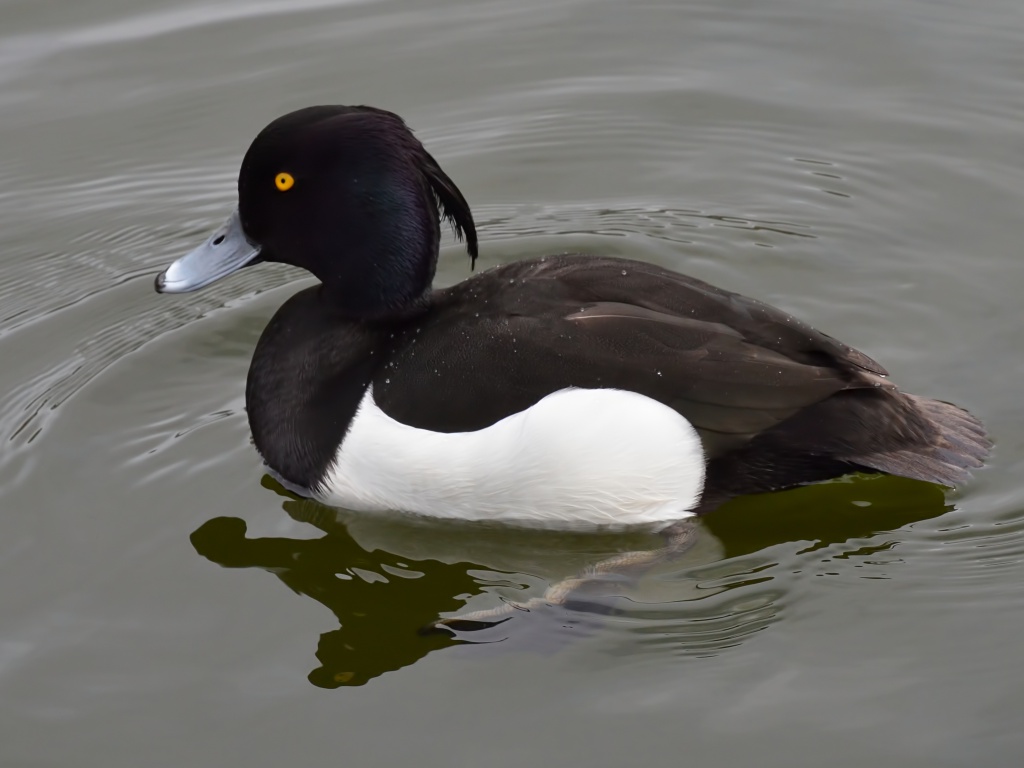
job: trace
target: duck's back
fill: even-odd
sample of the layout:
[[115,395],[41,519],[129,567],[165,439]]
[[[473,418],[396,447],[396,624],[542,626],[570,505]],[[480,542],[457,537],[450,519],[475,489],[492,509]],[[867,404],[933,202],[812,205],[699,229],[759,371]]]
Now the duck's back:
[[[530,407],[549,394],[567,388],[615,388],[639,393],[666,405],[685,417],[699,433],[709,465],[708,484],[721,487],[725,495],[784,487],[862,469],[889,472],[954,485],[987,453],[988,445],[979,424],[962,410],[901,394],[878,363],[776,308],[650,264],[606,257],[562,254],[498,267],[436,294],[430,311],[400,331],[386,365],[374,375],[374,398],[384,412],[401,423],[436,432],[463,432],[481,429]],[[922,459],[939,444],[940,456]]]
[[720,456],[811,404],[846,389],[895,389],[884,377],[884,369],[868,357],[772,307],[653,265],[616,258],[564,255],[508,264],[436,293],[431,311],[404,329],[389,358],[388,368],[374,380],[378,401],[388,414],[419,427],[443,432],[476,430],[525,409],[549,393],[566,388],[615,388],[638,392],[675,408],[701,431],[710,457]]

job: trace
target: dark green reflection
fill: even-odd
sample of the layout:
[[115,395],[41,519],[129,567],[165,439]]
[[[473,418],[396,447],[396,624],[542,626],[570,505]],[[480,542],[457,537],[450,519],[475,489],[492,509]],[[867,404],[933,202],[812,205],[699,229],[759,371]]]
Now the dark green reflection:
[[724,544],[726,558],[741,556],[787,541],[811,540],[822,546],[870,537],[885,531],[892,531],[912,523],[936,517],[952,509],[941,487],[919,481],[890,476],[854,476],[840,481],[807,486],[784,492],[743,497],[730,502],[703,518],[704,526]]
[[[310,501],[296,499],[267,477],[263,484],[288,499],[282,505],[291,518],[312,524],[326,533],[320,539],[246,538],[246,523],[239,518],[212,518],[193,533],[190,541],[200,555],[227,568],[259,568],[273,573],[295,592],[312,597],[333,612],[341,627],[321,635],[316,654],[321,666],[309,673],[311,683],[326,688],[361,685],[382,674],[414,663],[433,651],[468,642],[474,633],[425,632],[441,615],[461,611],[469,598],[499,583],[515,586],[527,581],[555,584],[616,553],[661,546],[661,539],[650,533],[573,533],[496,528],[484,525],[454,526],[434,521],[386,524],[355,537],[349,524],[342,513]],[[696,590],[680,581],[680,592],[661,595],[657,603],[634,602],[622,593],[628,582],[611,579],[596,584],[598,595],[588,588],[586,601],[533,612],[530,620],[517,610],[502,627],[510,636],[521,632],[564,633],[566,615],[582,610],[589,614],[615,614],[636,624],[638,643],[651,633],[686,654],[706,655],[732,646],[778,619],[773,606],[778,596],[777,563],[760,563],[752,573],[744,557],[781,543],[806,540],[813,549],[856,539],[856,544],[837,558],[862,558],[894,546],[893,534],[865,545],[864,539],[942,514],[950,508],[940,487],[892,477],[869,477],[735,500],[702,518],[699,535],[706,544],[659,568],[682,574],[700,566],[735,561],[736,571],[723,577],[720,567],[710,583],[697,576]],[[762,606],[750,609],[752,591],[765,596]],[[459,556],[467,552],[479,565]]]
[[[294,591],[319,601],[335,615],[342,627],[321,635],[316,655],[322,665],[310,673],[309,681],[322,688],[361,685],[382,674],[411,664],[433,651],[465,642],[444,633],[422,633],[422,628],[435,620],[440,612],[457,610],[468,595],[478,594],[482,585],[468,573],[475,566],[466,562],[452,565],[429,560],[415,561],[364,550],[340,527],[313,541],[284,538],[246,538],[246,523],[238,518],[219,517],[208,521],[192,534],[191,541],[199,555],[228,568],[259,568],[272,572]],[[307,502],[286,501],[285,510],[293,512]]]

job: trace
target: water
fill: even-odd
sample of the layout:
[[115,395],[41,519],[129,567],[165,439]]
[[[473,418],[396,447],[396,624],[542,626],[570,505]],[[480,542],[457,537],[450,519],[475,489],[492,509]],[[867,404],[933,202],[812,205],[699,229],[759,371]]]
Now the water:
[[[787,0],[653,3],[570,0],[520,2],[291,0],[7,2],[0,6],[0,760],[4,766],[551,765],[794,765],[1009,766],[1024,756],[1024,686],[1019,651],[1024,625],[1024,416],[1018,404],[1022,371],[1020,213],[1024,204],[1024,15],[1011,0]],[[958,495],[893,478],[845,482],[739,502],[706,519],[696,550],[632,583],[614,584],[584,612],[552,608],[517,613],[494,629],[451,637],[418,633],[433,618],[529,598],[605,555],[656,544],[643,534],[567,535],[368,519],[289,499],[262,477],[242,413],[245,370],[255,341],[274,309],[307,279],[288,268],[255,268],[197,295],[158,298],[151,290],[155,271],[200,241],[232,209],[238,161],[256,131],[278,114],[311,103],[369,103],[402,113],[472,202],[482,237],[481,267],[538,253],[582,249],[654,261],[777,304],[880,359],[907,390],[965,404],[990,425],[998,444],[991,465]],[[446,244],[438,281],[452,283],[468,275],[465,253]]]

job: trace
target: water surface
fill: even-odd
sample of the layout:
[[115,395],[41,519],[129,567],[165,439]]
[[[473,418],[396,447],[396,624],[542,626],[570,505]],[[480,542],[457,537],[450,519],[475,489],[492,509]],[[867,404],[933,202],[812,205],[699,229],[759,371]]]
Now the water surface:
[[[1016,765],[1023,756],[1024,525],[1022,375],[1020,220],[1024,204],[1024,15],[1012,0],[791,0],[692,2],[393,0],[9,1],[0,5],[0,735],[3,766],[554,765]],[[877,477],[740,501],[705,519],[696,549],[633,583],[614,583],[584,611],[553,607],[518,613],[493,629],[453,636],[419,633],[434,618],[530,598],[604,556],[658,544],[644,533],[556,534],[375,519],[291,499],[263,477],[243,415],[244,378],[253,345],[275,308],[308,280],[290,268],[261,266],[193,296],[156,297],[153,274],[204,238],[234,206],[237,165],[252,136],[275,115],[312,103],[368,103],[402,113],[472,202],[480,231],[482,267],[555,250],[583,250],[650,260],[777,304],[881,360],[905,389],[966,405],[993,429],[997,453],[971,486],[949,496],[926,484]],[[446,243],[437,278],[445,285],[469,275],[465,251]]]

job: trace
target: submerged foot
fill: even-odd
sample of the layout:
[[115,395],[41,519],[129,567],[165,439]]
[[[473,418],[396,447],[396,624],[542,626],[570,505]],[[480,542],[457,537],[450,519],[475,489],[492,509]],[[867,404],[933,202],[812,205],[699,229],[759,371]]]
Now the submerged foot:
[[529,611],[548,606],[556,606],[597,612],[594,602],[585,599],[585,594],[605,591],[601,587],[612,582],[620,584],[638,578],[655,565],[680,557],[693,547],[699,528],[695,517],[674,523],[659,533],[665,541],[664,546],[653,549],[632,551],[615,555],[586,568],[578,575],[564,579],[550,586],[542,596],[523,601],[506,601],[494,608],[480,610],[437,620],[428,630],[478,631],[489,628],[508,620],[517,611]]

